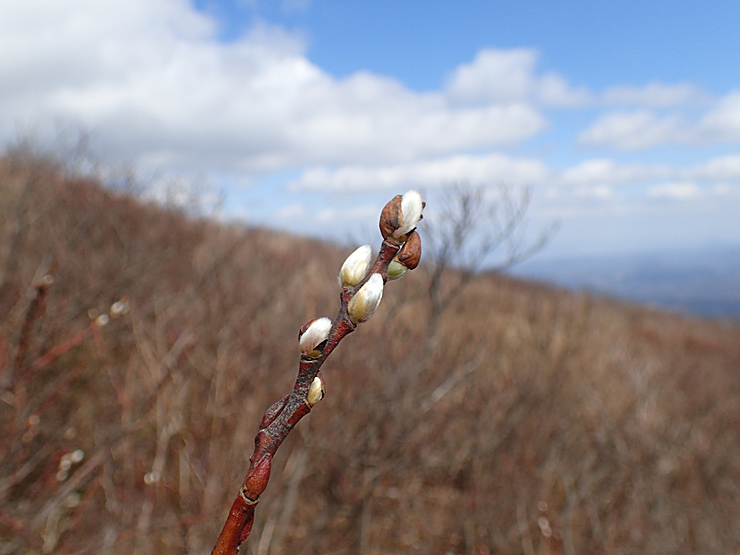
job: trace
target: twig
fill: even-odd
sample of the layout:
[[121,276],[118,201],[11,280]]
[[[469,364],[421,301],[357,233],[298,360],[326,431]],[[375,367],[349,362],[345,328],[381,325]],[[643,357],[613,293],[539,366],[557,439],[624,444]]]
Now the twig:
[[340,281],[343,287],[340,297],[340,309],[333,322],[325,318],[308,322],[302,329],[299,338],[302,355],[293,391],[269,407],[263,416],[255,441],[255,450],[250,459],[250,465],[239,492],[233,503],[212,555],[234,555],[249,536],[254,520],[255,507],[269,480],[273,458],[277,450],[293,428],[323,396],[324,386],[320,368],[342,339],[355,330],[358,324],[367,320],[372,316],[382,297],[383,286],[387,281],[401,277],[409,269],[413,269],[418,265],[421,254],[421,244],[415,229],[420,219],[424,205],[418,192],[410,191],[403,195],[396,195],[381,212],[380,227],[384,239],[376,259],[368,272],[372,256],[370,246],[359,247],[345,262],[340,272]]

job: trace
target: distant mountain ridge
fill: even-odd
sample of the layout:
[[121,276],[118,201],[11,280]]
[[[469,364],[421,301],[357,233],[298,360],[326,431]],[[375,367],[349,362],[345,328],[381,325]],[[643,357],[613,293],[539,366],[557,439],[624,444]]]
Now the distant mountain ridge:
[[517,276],[549,282],[573,290],[588,290],[622,299],[628,300],[704,317],[717,318],[740,319],[740,247],[700,249],[669,251],[611,256],[588,256],[547,260],[531,260],[514,269],[511,273]]

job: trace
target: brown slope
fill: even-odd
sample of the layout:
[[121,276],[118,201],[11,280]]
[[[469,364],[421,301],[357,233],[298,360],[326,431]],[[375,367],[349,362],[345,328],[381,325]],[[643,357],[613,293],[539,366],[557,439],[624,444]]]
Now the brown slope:
[[[495,276],[478,276],[443,316],[434,336],[429,337],[424,268],[389,286],[380,311],[327,362],[328,397],[284,444],[249,541],[272,553],[718,553],[736,550],[740,531],[740,403],[740,330],[730,325],[690,319]],[[333,314],[337,307],[336,273],[345,253],[325,244],[266,231],[225,227],[108,192],[92,179],[68,178],[53,162],[15,157],[0,161],[0,380],[0,547],[8,552],[28,550],[182,553],[209,550],[243,473],[259,419],[267,406],[288,391],[295,375],[297,330],[306,319]],[[124,297],[130,312],[100,328],[89,321]],[[54,280],[34,302],[34,284],[48,269]]]

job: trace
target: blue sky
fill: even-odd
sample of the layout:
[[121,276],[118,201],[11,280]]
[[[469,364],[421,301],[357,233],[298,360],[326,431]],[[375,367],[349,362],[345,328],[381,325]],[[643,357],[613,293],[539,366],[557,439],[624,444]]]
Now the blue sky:
[[616,81],[637,86],[655,80],[670,82],[690,81],[718,95],[735,86],[740,78],[740,66],[717,54],[740,48],[737,25],[740,21],[740,4],[735,2],[605,1],[544,2],[527,0],[518,2],[470,1],[440,1],[429,3],[410,0],[361,2],[336,0],[280,2],[272,1],[218,1],[199,0],[194,6],[218,19],[220,36],[225,40],[233,40],[259,22],[276,24],[303,36],[309,44],[308,57],[318,65],[336,76],[346,76],[361,68],[397,78],[414,90],[431,90],[441,86],[447,73],[463,61],[471,60],[482,47],[510,48],[529,47],[540,51],[542,64],[569,76],[573,82],[598,89],[612,87]]
[[458,180],[489,187],[492,195],[499,184],[531,189],[530,230],[560,221],[560,230],[545,255],[557,256],[740,244],[740,2],[594,1],[549,2],[413,1],[265,0],[130,0],[124,3],[95,0],[10,0],[0,4],[0,141],[27,134],[48,142],[59,128],[88,131],[94,149],[109,163],[131,163],[143,176],[154,175],[156,183],[200,179],[226,196],[222,217],[330,238],[371,238],[379,210],[390,197],[411,187],[425,191],[432,217],[441,185]]

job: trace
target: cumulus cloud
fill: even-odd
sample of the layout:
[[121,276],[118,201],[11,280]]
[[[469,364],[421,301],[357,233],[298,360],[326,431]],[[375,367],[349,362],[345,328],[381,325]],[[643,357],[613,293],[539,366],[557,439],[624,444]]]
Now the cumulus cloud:
[[643,87],[618,86],[610,88],[603,93],[603,102],[610,104],[634,105],[646,107],[657,107],[664,108],[682,106],[702,105],[709,102],[709,95],[690,83],[667,84],[658,82],[648,84]]
[[[740,141],[740,92],[732,91],[712,104],[698,117],[690,117],[691,110],[683,111],[675,109],[658,113],[644,109],[629,111],[615,111],[600,115],[592,124],[578,135],[578,145],[589,147],[603,147],[624,150],[632,150],[645,149],[665,145],[706,145]],[[664,91],[658,90],[652,99],[654,105],[687,102],[692,92],[686,91],[684,95],[680,90]],[[649,104],[651,94],[648,87],[640,91],[623,89],[619,96],[625,100],[632,96],[636,103]],[[691,109],[696,108],[695,104],[689,104]]]
[[535,96],[538,101],[545,106],[562,107],[576,107],[588,105],[593,102],[592,94],[586,87],[572,88],[568,82],[561,76],[553,73],[548,73],[538,80],[536,84]]
[[686,173],[694,179],[712,180],[721,181],[735,181],[740,182],[740,155],[728,155],[726,156],[714,157],[702,164],[696,165],[688,169]]
[[740,91],[733,91],[720,100],[718,104],[701,119],[698,133],[707,140],[713,142],[740,141]]
[[474,105],[493,103],[521,102],[526,100],[537,101],[546,105],[554,105],[571,106],[584,104],[590,100],[590,94],[585,88],[573,89],[562,76],[552,73],[540,76],[536,73],[537,51],[533,49],[520,48],[510,50],[488,49],[481,50],[471,63],[459,66],[451,75],[446,86],[446,93],[452,102],[460,104]]
[[678,116],[659,116],[647,111],[642,110],[631,112],[613,112],[601,116],[588,128],[580,133],[578,137],[578,144],[582,146],[595,147],[606,147],[624,150],[642,149],[679,141],[687,139],[684,125]]
[[[0,140],[7,142],[17,130],[57,122],[89,131],[97,151],[115,161],[132,162],[137,169],[214,176],[229,184],[249,183],[264,194],[256,211],[265,222],[301,231],[303,225],[326,226],[331,222],[376,218],[377,192],[393,193],[413,187],[427,189],[452,181],[534,187],[536,199],[565,214],[568,207],[599,206],[606,212],[616,209],[628,194],[645,199],[713,199],[727,211],[738,197],[740,186],[740,155],[724,155],[685,167],[673,160],[666,164],[638,162],[641,150],[672,144],[685,148],[740,142],[740,89],[714,99],[692,84],[649,83],[641,87],[615,86],[598,95],[557,73],[539,68],[537,49],[486,49],[451,71],[443,87],[427,92],[414,91],[399,80],[363,70],[338,79],[311,61],[303,37],[265,23],[230,42],[220,41],[217,22],[187,0],[129,0],[122,2],[35,0],[0,2]],[[574,137],[562,115],[576,114],[572,126],[585,113],[595,113],[593,122]],[[562,163],[575,153],[572,146],[603,148],[602,157]],[[306,10],[309,0],[283,0],[283,10]],[[276,186],[286,195],[275,196]]]
[[617,197],[690,199],[699,190],[736,191],[740,180],[740,156],[727,156],[711,158],[700,164],[685,167],[656,163],[622,163],[610,158],[587,159],[562,168],[553,167],[536,158],[517,157],[494,153],[478,155],[456,155],[383,165],[350,164],[337,167],[315,166],[305,170],[289,184],[289,191],[334,194],[346,193],[359,194],[381,191],[399,191],[409,187],[427,189],[456,181],[493,186],[503,183],[513,187],[533,187],[542,201],[564,203],[578,199],[588,198],[605,201]]
[[[0,19],[0,85],[4,89],[0,122],[65,120],[91,130],[106,149],[144,166],[259,173],[320,163],[389,163],[474,149],[485,149],[515,144],[539,133],[547,122],[536,106],[514,92],[502,94],[477,105],[454,105],[443,92],[418,94],[396,80],[362,71],[338,80],[309,61],[301,41],[280,30],[263,26],[231,44],[217,41],[213,20],[196,12],[183,0],[132,0],[123,4],[77,0],[61,3],[48,0],[44,6],[6,8]],[[513,72],[513,81],[527,80],[532,69],[526,52],[500,56],[511,59],[501,70]]]
[[423,188],[461,180],[476,184],[494,184],[504,182],[513,186],[527,186],[545,183],[550,180],[551,172],[541,161],[534,159],[512,157],[498,153],[492,153],[484,155],[455,155],[387,165],[347,165],[332,169],[325,166],[309,168],[289,186],[292,190],[329,191],[346,191],[399,190],[405,188]]
[[628,164],[619,164],[612,159],[605,158],[587,159],[563,170],[558,175],[558,184],[568,187],[575,186],[579,187],[592,185],[634,183],[638,183],[658,179],[666,178],[672,175],[674,170],[670,166],[662,165]]
[[704,195],[703,191],[713,190],[715,195],[733,194],[740,189],[740,156],[730,155],[711,158],[701,163],[690,166],[682,166],[663,164],[647,164],[619,163],[611,158],[588,159],[558,171],[550,170],[551,182],[563,192],[571,191],[575,195],[607,196],[612,192],[626,187],[640,192],[649,198],[668,198],[688,200]]
[[[295,228],[295,232],[305,232],[306,228],[318,228],[323,227],[333,230],[351,230],[357,227],[358,221],[363,225],[376,223],[378,218],[378,207],[374,204],[362,204],[358,206],[346,207],[331,206],[318,209],[310,209],[303,204],[295,203],[279,208],[271,220],[272,225],[277,225],[283,228]],[[296,227],[296,222],[300,222],[300,227]]]
[[659,199],[680,200],[684,201],[695,199],[702,196],[702,192],[696,183],[688,181],[686,182],[667,183],[650,187],[648,191],[648,197]]
[[187,8],[187,2],[180,0],[133,0],[123,3],[103,3],[92,0],[71,0],[67,2],[41,1],[32,2],[5,2],[0,5],[0,43],[2,47],[0,58],[0,74],[5,95],[12,91],[35,94],[87,85],[103,78],[113,79],[123,71],[157,57],[159,53],[170,51],[176,44],[176,39],[183,42],[203,40],[213,36],[214,26],[212,21]]

